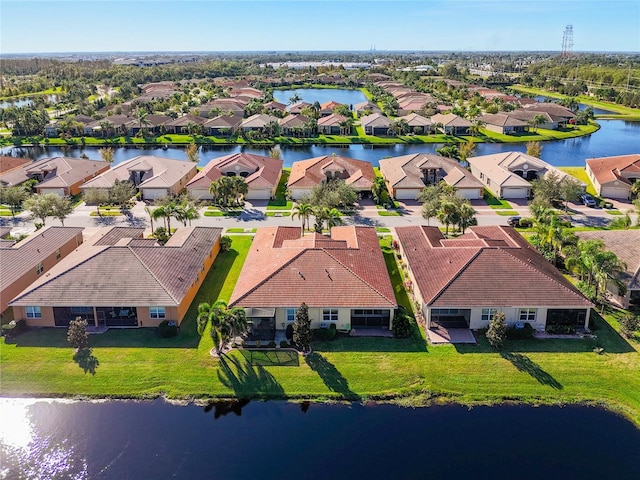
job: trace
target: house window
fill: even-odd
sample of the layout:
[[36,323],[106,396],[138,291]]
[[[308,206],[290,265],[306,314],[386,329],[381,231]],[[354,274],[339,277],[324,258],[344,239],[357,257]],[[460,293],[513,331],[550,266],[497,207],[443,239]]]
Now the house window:
[[523,309],[520,309],[519,320],[522,322],[536,322],[537,309],[531,308],[527,309],[527,308]]
[[26,317],[28,318],[32,318],[36,319],[42,318],[41,315],[41,307],[37,306],[27,306],[25,307]]
[[289,322],[294,322],[295,320],[296,308],[287,308],[286,311],[286,321]]
[[44,267],[42,262],[40,262],[37,267],[36,272],[38,275],[42,273],[44,271]]
[[57,260],[61,258],[61,252],[59,248],[56,252],[56,258]]
[[323,309],[323,321],[337,321],[338,319],[338,309]]
[[498,310],[494,308],[489,308],[487,309],[482,309],[482,313],[481,320],[484,321],[491,321],[497,312]]
[[489,187],[490,185],[490,180],[488,177],[486,182]]
[[152,319],[164,319],[166,318],[165,307],[149,307],[149,312],[151,320]]
[[484,179],[484,173],[480,172],[480,178],[481,180]]

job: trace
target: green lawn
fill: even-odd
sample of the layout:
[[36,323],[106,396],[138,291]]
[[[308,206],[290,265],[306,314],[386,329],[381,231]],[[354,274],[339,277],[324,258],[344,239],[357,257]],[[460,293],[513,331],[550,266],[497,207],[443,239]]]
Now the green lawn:
[[508,201],[501,199],[497,198],[491,191],[485,188],[483,198],[489,207],[493,209],[512,209],[512,207]]
[[572,176],[587,185],[586,192],[590,194],[595,197],[597,197],[597,193],[593,185],[586,172],[586,167],[558,167],[558,169]]
[[272,217],[287,217],[291,215],[291,212],[287,211],[269,211],[265,213],[265,216]]
[[498,215],[503,216],[517,216],[518,214],[518,212],[514,210],[497,210],[494,212]]
[[[235,351],[219,360],[208,355],[213,343],[207,335],[200,339],[195,331],[194,318],[199,302],[229,299],[252,240],[250,236],[233,236],[232,251],[219,254],[181,327],[180,335],[173,339],[160,339],[152,329],[118,330],[91,336],[92,354],[97,362],[94,376],[73,361],[73,351],[65,342],[65,329],[41,329],[31,331],[8,343],[0,339],[1,382],[0,393],[4,395],[50,396],[145,397],[164,395],[173,398],[191,398],[246,396],[254,398],[392,400],[405,405],[427,404],[431,402],[488,403],[519,400],[535,404],[547,403],[562,404],[584,402],[602,405],[620,412],[640,426],[640,334],[629,342],[617,335],[619,311],[606,312],[605,320],[596,317],[596,340],[533,340],[510,341],[502,352],[493,351],[481,335],[476,346],[428,346],[421,332],[408,339],[341,337],[333,341],[313,343],[314,353],[305,358],[287,354],[275,355],[256,352],[253,360],[247,352]],[[390,236],[382,238],[383,251],[399,304],[412,306],[403,288],[401,271],[389,246]],[[594,347],[605,348],[602,354],[594,353]]]

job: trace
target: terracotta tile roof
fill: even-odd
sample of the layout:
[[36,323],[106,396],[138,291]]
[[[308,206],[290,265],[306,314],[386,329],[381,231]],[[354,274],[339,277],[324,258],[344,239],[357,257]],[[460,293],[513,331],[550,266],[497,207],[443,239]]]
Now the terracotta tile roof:
[[616,256],[627,265],[621,279],[631,289],[640,289],[640,230],[610,230],[608,231],[592,231],[576,232],[576,235],[582,240],[601,240],[605,245],[606,249],[616,254]]
[[201,188],[209,188],[210,184],[222,176],[225,171],[234,171],[236,166],[241,171],[246,171],[250,174],[244,179],[250,188],[256,188],[275,187],[280,179],[282,170],[283,160],[257,155],[246,153],[236,153],[212,159],[186,184],[186,189]]
[[29,158],[22,158],[7,156],[0,156],[0,174],[2,174],[19,167],[23,166],[32,162],[33,160]]
[[139,171],[146,172],[143,177],[143,181],[137,186],[140,188],[148,188],[152,187],[165,188],[175,184],[191,171],[195,171],[197,168],[196,164],[186,161],[146,155],[136,157],[120,163],[114,166],[109,170],[97,176],[91,180],[81,185],[80,189],[93,188],[111,188],[114,184],[116,180],[126,181],[130,180],[131,172]]
[[52,226],[36,232],[27,238],[17,243],[11,244],[7,242],[0,243],[0,292],[21,277],[31,269],[35,270],[38,264],[44,259],[55,253],[61,247],[76,237],[79,245],[82,241],[82,234],[83,228],[71,227],[62,227]]
[[317,123],[318,127],[338,126],[347,119],[346,117],[338,114],[331,114],[324,117],[318,118]]
[[[82,305],[108,306],[125,304],[131,306],[178,305],[201,271],[205,259],[221,234],[222,228],[200,227],[188,227],[177,231],[165,246],[154,245],[136,240],[124,245],[120,242],[116,245],[84,245],[69,255],[12,301],[12,305],[69,306]],[[98,237],[103,238],[111,236],[108,232]]]
[[632,154],[628,155],[624,155],[608,157],[592,158],[586,160],[586,164],[600,184],[605,184],[610,182],[621,181],[630,186],[630,181],[620,174],[623,172],[627,174],[633,174],[640,178],[640,154]]
[[413,226],[396,228],[404,255],[416,280],[417,286],[426,304],[435,307],[477,307],[540,306],[559,307],[563,306],[588,307],[592,304],[523,238],[512,228],[499,226],[471,227],[466,235],[458,238],[445,240],[437,227]]
[[91,178],[97,174],[109,168],[109,164],[106,162],[81,158],[61,157],[51,157],[27,163],[19,167],[0,175],[0,182],[10,186],[22,183],[37,174],[41,175],[43,179],[37,186],[39,188],[61,188],[70,186]]
[[290,128],[295,127],[302,127],[308,122],[308,118],[302,115],[294,114],[290,114],[278,120],[278,122],[282,127],[286,127]]
[[114,227],[109,229],[101,229],[93,236],[87,240],[87,245],[108,246],[115,245],[123,239],[133,239],[142,238],[144,233],[144,228],[128,227]]
[[550,115],[563,118],[564,119],[570,119],[575,118],[575,113],[570,109],[556,103],[550,102],[537,102],[539,103],[530,104],[525,106],[526,109],[531,111],[548,113]]
[[327,177],[324,172],[328,169],[333,170],[344,171],[342,177],[346,182],[358,180],[358,182],[362,187],[370,189],[373,183],[375,177],[375,173],[370,162],[332,155],[313,158],[296,162],[293,163],[291,172],[288,183],[288,188],[309,188],[319,184]]
[[[394,293],[374,229],[370,227],[333,227],[331,238],[313,234],[309,241],[296,243],[295,234],[300,239],[301,229],[293,227],[270,227],[259,229],[254,240],[231,298],[230,304],[245,307],[297,307],[303,302],[310,306],[392,308],[397,306]],[[358,243],[352,246],[347,238]]]

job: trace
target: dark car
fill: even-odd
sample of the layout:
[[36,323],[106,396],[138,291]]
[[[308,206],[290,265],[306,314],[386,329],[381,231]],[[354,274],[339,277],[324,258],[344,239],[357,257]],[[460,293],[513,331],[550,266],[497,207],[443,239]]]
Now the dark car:
[[520,216],[514,216],[508,218],[507,222],[509,226],[516,227],[520,226],[520,222],[521,218]]
[[597,207],[596,206],[596,202],[591,195],[587,194],[585,194],[581,196],[581,200],[584,205],[593,208]]

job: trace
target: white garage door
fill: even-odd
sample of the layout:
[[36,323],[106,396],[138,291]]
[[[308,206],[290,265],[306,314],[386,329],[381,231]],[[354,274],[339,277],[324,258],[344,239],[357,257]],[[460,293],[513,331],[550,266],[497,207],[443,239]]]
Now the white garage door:
[[167,195],[167,189],[144,189],[143,192],[143,199],[148,200],[152,200],[164,197]]
[[396,199],[401,200],[416,200],[419,194],[420,194],[420,190],[418,189],[397,189],[396,192]]
[[41,194],[55,194],[64,198],[65,194],[64,188],[42,188],[40,189],[39,189]]
[[247,200],[269,200],[271,196],[271,192],[270,189],[260,189],[256,190],[249,190],[246,197]]
[[198,199],[208,199],[206,200],[212,199],[212,195],[210,194],[208,189],[189,189],[188,192],[193,198]]
[[458,195],[465,199],[474,200],[482,198],[481,194],[479,189],[458,189],[457,191]]
[[520,199],[524,199],[528,197],[528,189],[523,187],[519,188],[520,187],[507,187],[502,189],[502,198],[509,199],[507,198]]
[[293,200],[297,200],[304,196],[305,195],[307,195],[311,193],[311,189],[302,189],[298,188],[296,189],[290,189],[291,197]]
[[629,194],[627,189],[619,187],[615,187],[603,187],[601,190],[601,196],[605,198],[624,199],[628,199]]

